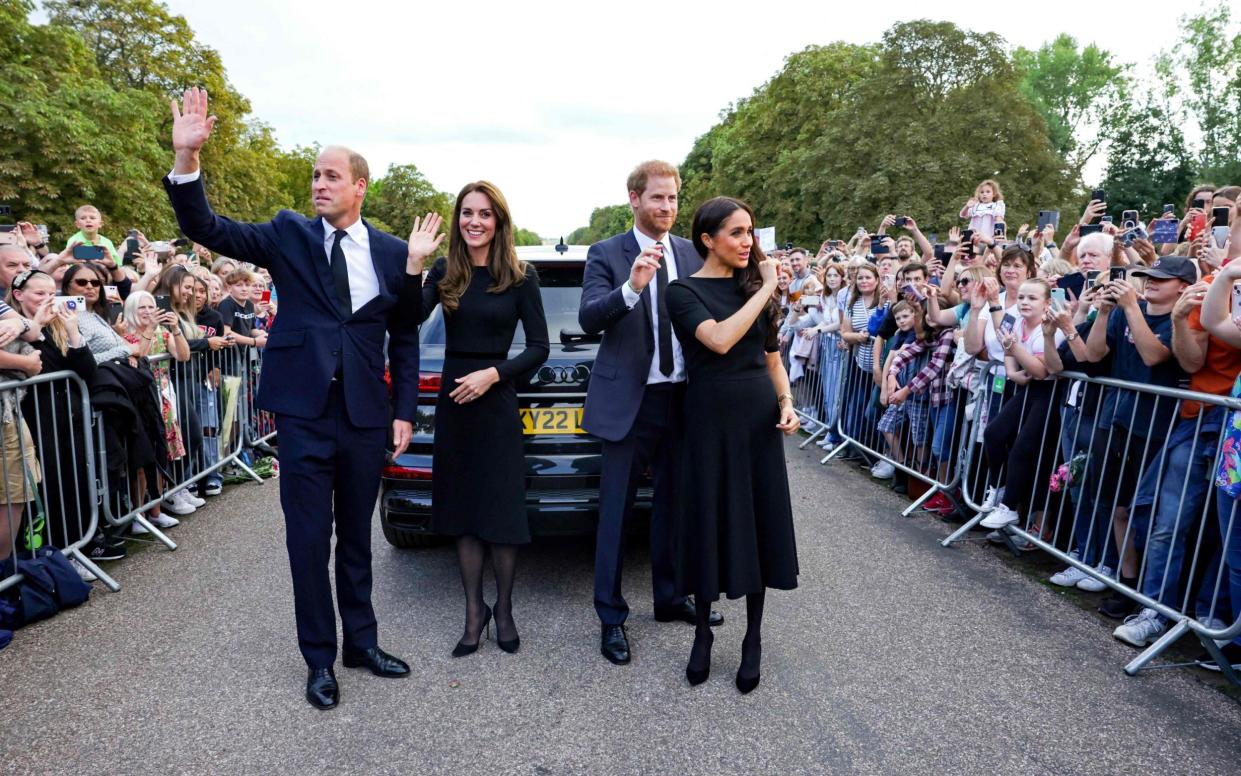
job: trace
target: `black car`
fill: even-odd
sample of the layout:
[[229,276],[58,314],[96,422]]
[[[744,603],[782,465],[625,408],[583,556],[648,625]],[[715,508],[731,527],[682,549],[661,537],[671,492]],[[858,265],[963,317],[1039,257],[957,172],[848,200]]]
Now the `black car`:
[[[538,536],[594,533],[597,520],[601,443],[580,428],[585,397],[600,337],[584,334],[577,325],[586,248],[572,247],[560,254],[547,247],[518,253],[537,267],[551,344],[550,355],[545,365],[519,379],[518,400],[525,437],[527,504],[532,534]],[[380,515],[385,538],[393,545],[404,548],[429,545],[437,537],[429,531],[433,472],[432,461],[436,403],[445,348],[442,308],[436,308],[420,330],[420,395],[411,444],[405,453],[385,467],[381,484]],[[649,477],[644,475],[634,500],[636,509],[649,510],[652,492]],[[524,334],[519,322],[510,355],[523,350]]]

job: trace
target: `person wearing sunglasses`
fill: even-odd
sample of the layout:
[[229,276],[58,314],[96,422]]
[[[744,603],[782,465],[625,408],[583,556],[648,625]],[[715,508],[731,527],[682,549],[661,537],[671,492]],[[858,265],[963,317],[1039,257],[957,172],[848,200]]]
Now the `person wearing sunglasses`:
[[117,359],[125,359],[139,355],[140,344],[129,343],[114,330],[107,320],[108,304],[103,288],[108,278],[103,269],[93,264],[77,264],[67,270],[62,280],[61,290],[64,295],[84,297],[85,309],[80,312],[78,324],[82,336],[98,364]]

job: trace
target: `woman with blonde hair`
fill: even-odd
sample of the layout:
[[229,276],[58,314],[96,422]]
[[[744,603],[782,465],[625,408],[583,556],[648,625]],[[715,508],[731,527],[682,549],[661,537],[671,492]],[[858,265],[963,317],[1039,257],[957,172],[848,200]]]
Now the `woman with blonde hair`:
[[[498,646],[506,652],[516,652],[521,644],[513,615],[512,593],[519,545],[531,541],[526,512],[524,443],[517,399],[517,380],[543,363],[549,355],[549,341],[536,270],[516,257],[513,221],[505,198],[492,183],[479,181],[465,185],[455,200],[447,257],[438,259],[428,273],[423,289],[422,316],[428,316],[437,305],[443,310],[446,347],[440,389],[436,405],[432,495],[432,531],[455,537],[466,606],[464,634],[451,653],[456,658],[475,652],[494,614]],[[494,610],[484,603],[482,589],[484,562],[489,551],[497,587]],[[509,357],[518,322],[522,327],[526,343],[519,354]]]

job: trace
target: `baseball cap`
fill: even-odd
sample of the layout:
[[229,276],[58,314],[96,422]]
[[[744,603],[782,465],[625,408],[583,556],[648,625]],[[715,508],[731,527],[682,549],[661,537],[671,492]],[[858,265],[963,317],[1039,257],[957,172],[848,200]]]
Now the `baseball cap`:
[[1172,256],[1159,257],[1151,267],[1138,268],[1131,271],[1130,275],[1136,277],[1147,277],[1157,279],[1168,279],[1175,278],[1191,284],[1199,281],[1196,263],[1186,257]]

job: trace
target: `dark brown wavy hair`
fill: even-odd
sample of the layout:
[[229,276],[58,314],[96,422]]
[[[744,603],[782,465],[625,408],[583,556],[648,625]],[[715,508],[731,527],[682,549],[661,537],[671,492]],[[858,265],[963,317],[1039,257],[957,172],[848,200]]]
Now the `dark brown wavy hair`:
[[[741,200],[729,197],[716,197],[704,203],[696,210],[692,222],[692,240],[697,253],[705,259],[709,252],[702,239],[704,235],[714,237],[722,228],[725,222],[738,210],[744,210],[751,217],[751,233],[756,222],[752,208]],[[750,252],[748,265],[733,274],[740,289],[748,296],[758,293],[763,286],[760,264],[766,258],[756,237]],[[766,306],[770,326],[778,326],[780,321],[780,309],[774,293]]]
[[488,293],[501,293],[524,282],[527,270],[526,264],[517,257],[511,215],[506,199],[494,184],[480,180],[464,186],[456,199],[449,236],[449,245],[445,275],[438,285],[440,303],[448,314],[458,309],[460,299],[468,287],[472,277],[473,270],[468,248],[461,236],[460,214],[464,197],[478,191],[489,199],[496,223],[495,231],[488,252],[487,265],[493,284],[487,289]]

